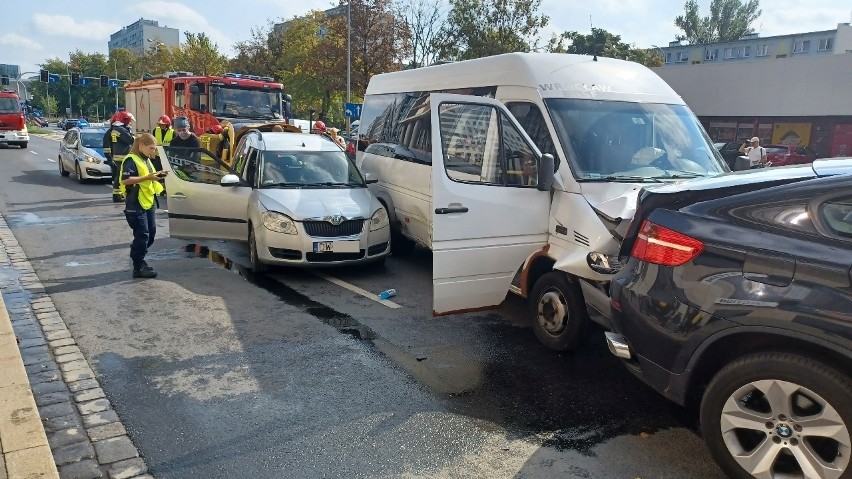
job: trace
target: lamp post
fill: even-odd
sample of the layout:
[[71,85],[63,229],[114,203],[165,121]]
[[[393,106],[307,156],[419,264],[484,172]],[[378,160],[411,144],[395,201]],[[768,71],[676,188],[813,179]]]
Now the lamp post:
[[[351,103],[351,0],[347,3],[347,79],[346,102]],[[347,134],[351,134],[351,117],[347,116],[346,119],[347,129],[346,127]]]
[[[117,112],[119,107],[118,102],[118,84],[116,84],[115,89],[115,110],[113,111]],[[113,60],[115,72],[115,76],[116,82],[118,82],[117,65],[116,61],[114,58]]]
[[662,48],[656,45],[652,44],[651,46],[655,48],[659,51],[661,55],[661,59],[663,63],[665,63],[666,55],[664,51]]
[[68,115],[69,117],[73,116],[73,111],[71,93],[71,76],[70,69],[71,57],[72,53],[69,51],[69,63],[65,65],[67,70],[68,76],[68,84],[69,106],[69,110]]

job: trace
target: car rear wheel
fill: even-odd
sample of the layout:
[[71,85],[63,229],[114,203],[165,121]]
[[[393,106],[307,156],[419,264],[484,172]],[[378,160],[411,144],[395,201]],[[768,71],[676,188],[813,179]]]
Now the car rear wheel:
[[65,170],[61,157],[59,157],[57,161],[59,168],[60,175],[63,177],[66,177],[70,175],[70,172]]
[[579,287],[569,281],[564,273],[556,271],[552,271],[540,277],[534,284],[529,300],[533,319],[532,326],[535,334],[539,341],[552,350],[563,351],[574,349],[584,342],[587,334],[589,320]]
[[724,367],[710,382],[701,403],[701,430],[713,457],[729,477],[746,479],[754,477],[779,478],[795,477],[822,478],[850,478],[850,459],[852,452],[849,427],[852,423],[852,381],[850,377],[819,361],[788,353],[770,352],[746,356]]
[[251,267],[253,273],[260,274],[266,273],[269,269],[269,266],[261,261],[258,256],[257,249],[256,238],[251,224],[249,224],[249,251]]
[[81,184],[85,183],[86,180],[84,179],[79,162],[78,161],[75,165],[75,173],[77,177],[77,181]]

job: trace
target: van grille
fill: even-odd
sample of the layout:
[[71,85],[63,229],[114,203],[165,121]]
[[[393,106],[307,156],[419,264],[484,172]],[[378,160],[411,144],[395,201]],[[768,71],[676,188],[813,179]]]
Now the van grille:
[[307,221],[303,222],[304,227],[308,235],[314,237],[337,237],[352,236],[360,234],[363,229],[365,220],[361,219],[357,220],[348,220],[343,222],[339,225],[334,225],[326,221]]

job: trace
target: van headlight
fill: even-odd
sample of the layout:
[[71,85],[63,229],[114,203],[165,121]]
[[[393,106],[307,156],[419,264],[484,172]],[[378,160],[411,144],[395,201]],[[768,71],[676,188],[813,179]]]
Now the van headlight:
[[271,211],[266,211],[261,214],[262,223],[268,230],[281,233],[295,235],[297,231],[295,223],[292,219],[285,215]]
[[380,207],[372,216],[370,222],[370,231],[375,231],[388,226],[389,222],[388,216],[387,212],[384,207]]

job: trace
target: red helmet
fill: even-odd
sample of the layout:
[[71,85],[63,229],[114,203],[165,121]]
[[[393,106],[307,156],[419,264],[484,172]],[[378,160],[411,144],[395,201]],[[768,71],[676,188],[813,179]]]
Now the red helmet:
[[326,126],[324,122],[320,120],[319,120],[314,123],[314,129],[315,131],[324,132],[326,131]]
[[218,124],[216,124],[209,129],[209,132],[215,134],[220,134],[224,131],[222,126]]
[[126,125],[130,124],[135,118],[132,114],[126,111],[119,111],[114,115],[113,119],[113,123],[118,122],[122,123]]
[[157,121],[158,124],[162,124],[168,126],[172,125],[171,124],[171,120],[169,116],[167,115],[162,115]]

